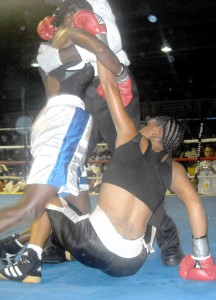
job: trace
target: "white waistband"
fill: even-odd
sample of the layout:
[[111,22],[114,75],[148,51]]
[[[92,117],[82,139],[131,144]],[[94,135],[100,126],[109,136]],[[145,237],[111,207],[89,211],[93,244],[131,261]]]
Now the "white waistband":
[[61,105],[72,106],[79,107],[83,109],[85,109],[85,106],[82,100],[78,97],[74,95],[65,94],[61,94],[48,99],[46,106],[48,107],[63,106]]
[[101,241],[108,250],[122,257],[126,258],[130,258],[138,256],[142,251],[144,246],[146,249],[146,247],[143,236],[135,240],[130,240],[124,239],[121,235],[117,233],[114,227],[105,213],[101,208],[97,205],[95,209],[91,215],[90,215],[89,219],[93,227]]

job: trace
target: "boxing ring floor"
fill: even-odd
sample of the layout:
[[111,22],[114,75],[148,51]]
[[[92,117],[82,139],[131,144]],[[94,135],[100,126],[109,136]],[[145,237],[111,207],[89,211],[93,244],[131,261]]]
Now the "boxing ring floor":
[[[130,277],[120,278],[113,278],[108,276],[97,270],[86,267],[77,262],[67,262],[59,264],[44,264],[42,268],[42,280],[40,284],[26,284],[8,281],[0,281],[0,299],[21,300],[27,299],[36,300],[43,300],[48,299],[57,300],[66,299],[75,300],[96,299],[111,300],[118,299],[131,300],[150,299],[154,300],[181,299],[188,300],[205,298],[206,300],[210,300],[214,299],[216,292],[216,282],[205,282],[187,281],[180,278],[178,274],[178,267],[165,267],[162,263],[160,257],[160,251],[154,243],[155,253],[149,255],[144,265],[138,273]],[[177,199],[173,194],[166,196],[166,204],[167,212],[175,221],[178,228],[179,234],[183,249],[186,254],[191,252],[191,233],[185,208]],[[211,249],[211,253],[216,261],[216,195],[214,196],[201,196],[202,200],[207,212],[209,227],[209,237]],[[14,195],[0,194],[0,208],[11,205],[19,199],[21,195]],[[94,207],[96,202],[96,196],[91,196],[92,207]],[[11,232],[0,234],[0,239],[10,234]]]

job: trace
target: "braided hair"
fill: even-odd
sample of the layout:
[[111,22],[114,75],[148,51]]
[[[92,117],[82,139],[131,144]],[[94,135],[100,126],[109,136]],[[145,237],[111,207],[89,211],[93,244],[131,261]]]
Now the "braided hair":
[[183,141],[184,137],[184,128],[183,124],[171,117],[165,116],[158,116],[151,119],[151,120],[155,122],[157,127],[159,127],[163,129],[163,133],[161,141],[163,145],[164,149],[168,154],[172,155],[175,150],[179,148]]
[[86,10],[93,11],[93,9],[91,5],[85,0],[62,0],[59,6],[55,11],[53,15],[54,16],[54,20],[53,23],[55,27],[57,27],[63,24],[66,13],[68,13],[75,14],[77,11],[82,10]]

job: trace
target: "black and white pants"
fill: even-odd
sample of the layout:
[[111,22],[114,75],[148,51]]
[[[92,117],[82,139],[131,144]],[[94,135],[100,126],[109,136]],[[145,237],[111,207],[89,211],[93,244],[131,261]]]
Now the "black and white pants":
[[68,205],[67,201],[60,197],[63,207],[61,207],[50,204],[46,206],[48,215],[51,222],[54,238],[81,263],[89,267],[96,268],[109,275],[118,277],[123,276],[129,276],[134,274],[141,268],[145,261],[147,254],[146,246],[144,242],[143,236],[135,240],[129,240],[125,239],[119,234],[118,234],[107,216],[101,208],[98,205],[90,216],[89,214],[80,216],[72,209]]

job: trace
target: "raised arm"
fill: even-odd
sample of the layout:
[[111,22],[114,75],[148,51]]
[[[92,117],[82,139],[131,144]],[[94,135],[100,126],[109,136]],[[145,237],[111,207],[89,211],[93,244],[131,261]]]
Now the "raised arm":
[[[49,72],[56,68],[56,64],[51,61],[48,68],[46,64],[47,56],[51,55],[56,57],[55,61],[58,61],[59,65],[73,61],[78,61],[95,62],[96,60],[95,50],[91,48],[86,47],[85,43],[83,47],[79,42],[74,42],[73,45],[70,43],[68,43],[68,39],[69,35],[63,34],[64,37],[59,38],[63,30],[60,30],[63,26],[68,29],[75,27],[79,28],[84,29],[91,34],[97,36],[101,40],[107,43],[107,31],[105,23],[101,17],[88,10],[81,9],[81,10],[73,15],[72,13],[67,16],[64,21],[60,26],[56,27],[55,28],[53,24],[54,18],[50,16],[45,18],[39,24],[37,30],[39,35],[42,39],[49,40],[53,39],[55,42],[54,44],[52,40],[52,46],[59,50],[54,52],[50,46],[45,46],[47,54],[42,52],[42,50],[38,58],[40,65],[45,72]],[[81,54],[84,50],[85,55]],[[56,39],[56,31],[58,36]]]
[[117,147],[124,143],[128,141],[137,134],[137,130],[135,125],[133,121],[127,113],[123,105],[116,80],[116,78],[108,69],[104,67],[98,59],[97,63],[99,75],[100,82],[109,107],[110,112],[117,132],[116,147]]
[[91,52],[95,54],[96,58],[114,74],[116,75],[121,73],[122,67],[118,59],[110,49],[101,41],[93,35],[82,29],[76,28],[70,28],[66,27],[58,30],[52,42],[52,46],[56,48],[64,48],[73,44],[74,44],[86,49]]

